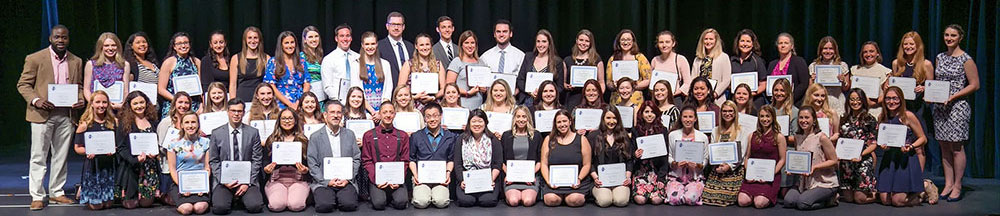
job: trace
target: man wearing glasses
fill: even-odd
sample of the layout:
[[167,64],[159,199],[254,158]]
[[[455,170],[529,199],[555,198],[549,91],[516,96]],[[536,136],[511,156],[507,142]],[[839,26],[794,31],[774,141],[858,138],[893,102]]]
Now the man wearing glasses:
[[386,24],[386,28],[388,32],[388,37],[378,41],[378,51],[381,58],[391,62],[391,76],[393,81],[392,86],[396,86],[395,80],[398,80],[399,68],[412,57],[411,53],[414,49],[413,43],[402,38],[403,31],[405,30],[405,21],[403,15],[398,12],[394,11],[388,14]]

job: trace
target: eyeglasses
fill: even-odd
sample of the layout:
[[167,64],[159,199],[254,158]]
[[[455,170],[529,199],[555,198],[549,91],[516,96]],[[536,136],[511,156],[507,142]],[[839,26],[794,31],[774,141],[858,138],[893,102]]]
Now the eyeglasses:
[[406,25],[403,23],[387,23],[387,25],[394,27],[400,27]]
[[885,97],[886,102],[887,101],[891,100],[895,101],[899,101],[901,99],[897,96],[893,97]]

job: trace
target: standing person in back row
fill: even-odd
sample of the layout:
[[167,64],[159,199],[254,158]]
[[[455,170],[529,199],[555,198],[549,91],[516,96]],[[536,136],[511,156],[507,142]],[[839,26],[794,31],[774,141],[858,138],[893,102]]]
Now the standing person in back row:
[[352,75],[352,71],[350,66],[350,62],[356,61],[361,55],[350,48],[352,40],[352,30],[350,26],[345,23],[336,27],[334,31],[337,44],[337,48],[332,51],[323,58],[321,65],[321,80],[328,80],[321,86],[311,86],[311,88],[321,88],[330,100],[337,98],[343,104],[349,104],[346,100],[348,89],[341,89],[341,82],[338,80],[347,80],[349,84]]
[[[412,56],[411,50],[414,50],[414,46],[412,42],[404,40],[402,37],[403,32],[405,29],[405,20],[403,16],[400,12],[394,11],[388,14],[386,22],[386,27],[388,34],[387,38],[378,41],[378,52],[382,59],[388,60],[391,66],[391,77],[398,77],[399,70],[405,62],[409,60]],[[396,83],[389,81],[391,86],[396,86]]]
[[[66,160],[74,130],[70,113],[72,109],[82,108],[85,104],[83,100],[82,77],[82,59],[66,50],[69,43],[69,29],[62,25],[57,25],[52,28],[49,38],[50,46],[44,49],[26,56],[23,71],[17,83],[17,90],[28,104],[25,114],[25,118],[31,125],[31,146],[29,166],[29,192],[32,198],[30,210],[42,210],[45,205],[42,200],[46,195],[43,188],[44,176],[48,168],[46,159],[51,155],[52,168],[49,174],[49,203],[70,204],[76,202],[64,195],[63,187],[66,181]],[[77,84],[78,102],[72,105],[72,108],[62,107],[55,107],[48,99],[49,84]]]
[[439,34],[440,38],[439,42],[433,45],[433,52],[437,60],[442,63],[445,67],[449,66],[451,61],[460,54],[457,45],[452,40],[452,36],[455,30],[454,23],[451,17],[446,16],[442,16],[437,19],[437,25],[436,30]]
[[[483,63],[484,63],[491,68],[493,72],[501,72],[499,73],[518,75],[525,53],[519,49],[510,44],[510,40],[512,37],[512,26],[508,20],[500,19],[494,24],[494,37],[496,42],[496,46],[484,52],[481,57]],[[514,90],[513,95],[519,95],[519,90]]]

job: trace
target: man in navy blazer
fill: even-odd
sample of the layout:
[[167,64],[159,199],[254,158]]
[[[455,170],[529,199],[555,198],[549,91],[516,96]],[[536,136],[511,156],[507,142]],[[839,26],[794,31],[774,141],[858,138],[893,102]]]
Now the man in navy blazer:
[[[458,139],[458,135],[440,127],[442,109],[439,104],[432,102],[424,106],[422,111],[424,118],[426,127],[411,134],[409,141],[410,155],[409,169],[413,175],[413,194],[411,202],[416,208],[425,208],[432,204],[439,208],[445,208],[450,204],[449,190],[450,176],[453,165],[451,162],[451,158],[454,151],[453,146]],[[422,183],[418,181],[418,161],[446,161],[447,165],[445,174],[447,181],[441,184],[432,184]]]
[[402,37],[403,32],[405,28],[405,21],[403,16],[401,13],[394,11],[387,16],[386,28],[388,32],[388,36],[377,43],[379,53],[381,58],[390,62],[391,68],[391,75],[393,81],[392,85],[396,86],[396,80],[399,80],[398,76],[400,68],[407,60],[411,58],[413,54],[414,46],[412,42],[404,40]]
[[[262,167],[261,163],[263,155],[261,143],[257,129],[242,123],[245,103],[237,97],[228,101],[227,111],[229,119],[228,123],[213,130],[210,137],[209,160],[213,178],[212,201],[212,213],[217,214],[227,214],[231,212],[232,203],[236,197],[240,197],[244,205],[249,213],[260,213],[263,209],[263,197],[259,188],[259,171]],[[222,161],[251,161],[250,182],[228,182],[220,179],[222,175]]]
[[326,126],[310,135],[307,150],[307,158],[309,166],[309,172],[314,180],[310,186],[314,196],[316,212],[321,213],[331,213],[335,207],[342,211],[353,211],[357,209],[358,205],[357,185],[354,179],[327,179],[324,174],[325,158],[332,157],[343,157],[352,158],[352,176],[357,173],[361,162],[361,152],[356,142],[355,134],[350,129],[340,126],[343,119],[343,105],[338,101],[329,101],[326,105],[326,110],[323,114]]

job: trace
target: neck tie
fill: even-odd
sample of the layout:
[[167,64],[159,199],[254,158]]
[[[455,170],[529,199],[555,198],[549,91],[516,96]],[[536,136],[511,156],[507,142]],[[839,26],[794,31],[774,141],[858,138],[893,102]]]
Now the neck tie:
[[233,150],[233,156],[230,158],[235,161],[239,161],[241,160],[240,155],[238,133],[239,135],[239,131],[234,129],[232,133],[233,135]]
[[349,52],[345,52],[344,58],[345,60],[345,65],[346,71],[345,69],[346,75],[344,78],[345,80],[350,79],[351,75],[351,72],[349,59]]
[[445,49],[448,56],[449,61],[450,60],[455,58],[454,57],[452,49],[449,43],[448,45],[446,45]]
[[403,48],[403,46],[401,42],[397,42],[396,44],[399,55],[399,62],[398,62],[400,65],[405,62],[406,62],[406,57],[405,52]]
[[501,50],[500,53],[499,66],[498,68],[500,73],[505,73],[504,70],[505,55],[506,51]]

